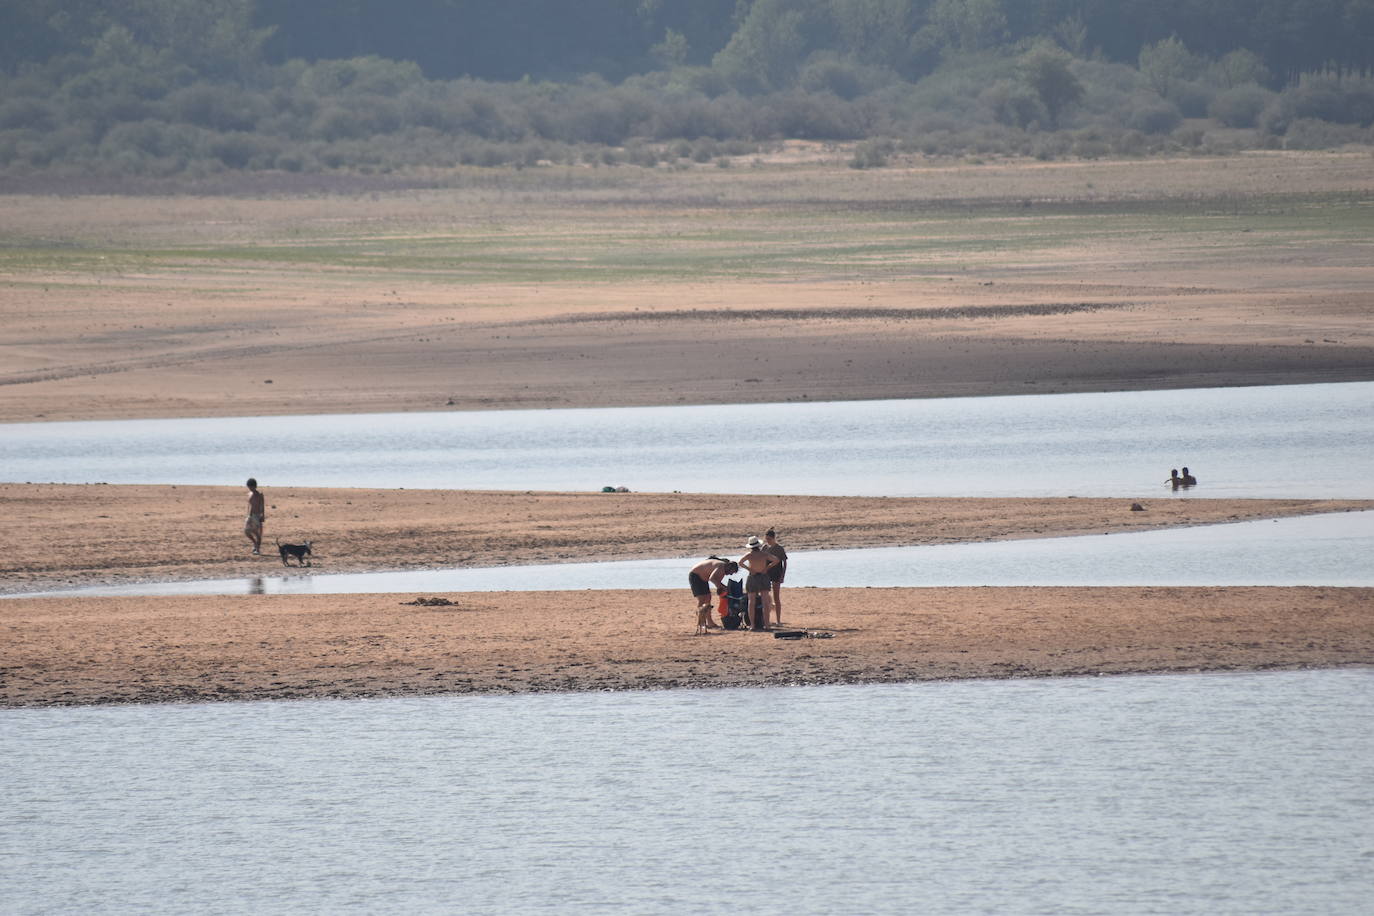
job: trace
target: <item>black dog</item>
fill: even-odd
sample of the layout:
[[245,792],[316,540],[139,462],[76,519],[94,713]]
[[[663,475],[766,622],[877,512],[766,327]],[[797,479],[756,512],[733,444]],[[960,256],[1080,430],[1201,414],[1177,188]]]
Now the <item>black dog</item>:
[[312,556],[311,542],[307,541],[302,545],[284,544],[277,540],[280,556],[284,566],[289,566],[288,556],[295,557],[298,566],[307,566],[312,565],[305,559]]

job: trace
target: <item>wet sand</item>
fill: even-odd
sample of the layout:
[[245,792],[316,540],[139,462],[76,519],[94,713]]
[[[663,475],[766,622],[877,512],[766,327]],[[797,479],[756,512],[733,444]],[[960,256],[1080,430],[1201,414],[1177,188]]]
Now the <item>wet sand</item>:
[[1152,496],[1137,499],[879,498],[630,493],[624,494],[267,487],[266,555],[252,557],[242,529],[247,493],[243,488],[195,486],[0,484],[0,594],[144,581],[247,577],[284,573],[273,541],[313,541],[313,570],[325,573],[740,554],[746,537],[774,526],[790,550],[933,544],[1147,530],[1157,528],[1374,508],[1371,500],[1304,500],[1208,499],[1158,486]]
[[778,639],[767,633],[731,632],[692,636],[693,606],[687,591],[452,594],[442,606],[413,605],[407,595],[193,597],[0,600],[0,624],[6,632],[0,667],[0,705],[6,706],[759,686],[1332,667],[1374,665],[1374,590],[1328,588],[938,588],[934,589],[798,589],[785,592],[785,622],[831,638]]

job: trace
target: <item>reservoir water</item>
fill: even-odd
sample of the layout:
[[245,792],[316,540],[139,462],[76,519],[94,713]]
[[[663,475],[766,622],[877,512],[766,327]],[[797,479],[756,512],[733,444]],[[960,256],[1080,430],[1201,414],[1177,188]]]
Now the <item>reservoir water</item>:
[[912,913],[1353,914],[1366,912],[1374,886],[1374,670],[472,698],[438,698],[0,711],[0,760],[7,798],[0,812],[0,860],[5,914],[596,913]]
[[309,416],[0,424],[0,480],[12,482],[238,484],[251,475],[266,485],[587,491],[612,484],[637,491],[930,496],[1156,496],[1171,468],[1188,465],[1203,483],[1196,493],[1214,497],[1374,497],[1374,383],[803,404]]
[[[1364,670],[741,690],[0,710],[0,913],[42,913],[994,913],[1363,914],[1374,890],[1374,674]],[[761,492],[742,470],[768,463],[771,492],[961,496],[1086,495],[1184,499],[1158,486],[1170,467],[1188,464],[1204,480],[1198,496],[1374,497],[1374,383],[1228,390],[769,406],[0,425],[0,481],[236,484],[251,473],[268,485],[671,490]],[[1030,584],[1144,584],[1163,569],[1172,584],[1369,584],[1370,512],[1105,537],[801,555],[794,584],[988,584],[993,573]],[[510,588],[509,570],[439,571],[446,579],[375,586],[326,575],[248,581],[248,591]],[[625,587],[680,587],[681,562],[651,560],[610,569]],[[559,589],[592,572],[603,587],[611,563],[540,568]]]

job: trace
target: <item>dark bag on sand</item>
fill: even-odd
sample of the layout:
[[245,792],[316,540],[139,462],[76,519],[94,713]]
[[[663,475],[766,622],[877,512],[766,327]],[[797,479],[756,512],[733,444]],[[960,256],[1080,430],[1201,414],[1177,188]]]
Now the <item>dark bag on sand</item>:
[[729,630],[739,630],[743,624],[747,606],[747,598],[744,592],[742,580],[727,579],[726,611],[722,616],[721,622],[724,629]]

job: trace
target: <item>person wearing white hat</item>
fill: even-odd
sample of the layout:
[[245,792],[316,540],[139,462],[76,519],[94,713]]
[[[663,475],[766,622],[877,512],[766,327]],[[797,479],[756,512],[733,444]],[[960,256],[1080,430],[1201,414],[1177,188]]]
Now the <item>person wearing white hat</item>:
[[771,582],[768,571],[780,562],[777,558],[765,551],[763,542],[756,536],[750,536],[746,545],[750,551],[737,562],[739,566],[748,571],[745,587],[750,628],[759,632],[767,630],[767,623],[770,611],[770,603]]

